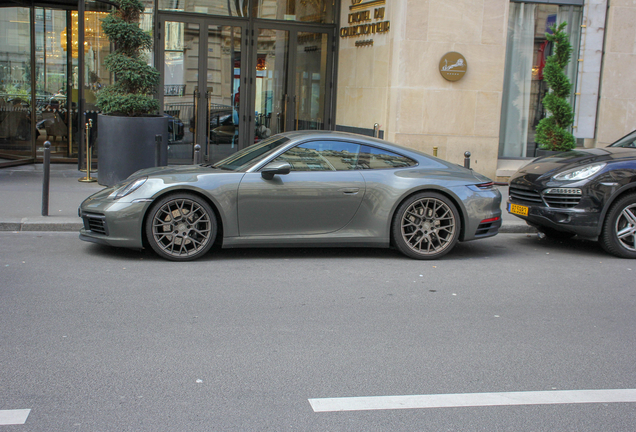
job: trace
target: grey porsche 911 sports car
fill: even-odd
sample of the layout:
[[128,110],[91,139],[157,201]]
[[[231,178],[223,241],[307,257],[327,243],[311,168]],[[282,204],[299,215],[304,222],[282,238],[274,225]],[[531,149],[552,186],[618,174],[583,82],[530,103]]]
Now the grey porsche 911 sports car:
[[160,256],[169,260],[185,261],[201,258],[216,242],[225,248],[246,247],[289,247],[334,246],[395,247],[404,254],[415,259],[436,259],[448,253],[457,242],[495,236],[501,224],[501,195],[489,179],[466,168],[382,140],[340,132],[318,131],[279,134],[244,149],[217,163],[209,164],[152,168],[136,172],[122,183],[94,194],[82,203],[78,211],[85,227],[80,230],[80,239],[107,245],[132,248],[149,246]]

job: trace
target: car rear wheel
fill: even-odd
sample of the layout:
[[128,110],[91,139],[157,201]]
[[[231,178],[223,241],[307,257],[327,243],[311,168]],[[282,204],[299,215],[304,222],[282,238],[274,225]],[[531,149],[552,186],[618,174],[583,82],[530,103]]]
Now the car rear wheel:
[[146,223],[146,235],[151,248],[160,256],[171,261],[188,261],[196,259],[207,253],[213,245],[217,230],[215,215],[212,209],[206,201],[193,194],[181,193],[167,196],[159,200],[151,208]]
[[458,241],[460,230],[460,222],[459,215],[455,206],[450,200],[442,195],[432,192],[426,192],[417,194],[409,198],[400,205],[394,218],[392,230],[396,246],[403,254],[416,259],[434,259],[442,257],[452,249]]
[[624,258],[636,258],[636,194],[630,194],[620,199],[612,205],[605,219],[600,239],[601,246],[608,252],[616,256]]

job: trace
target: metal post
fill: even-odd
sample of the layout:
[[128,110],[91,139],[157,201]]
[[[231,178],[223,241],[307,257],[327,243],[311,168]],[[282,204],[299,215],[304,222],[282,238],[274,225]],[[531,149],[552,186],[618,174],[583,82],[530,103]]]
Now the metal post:
[[160,134],[156,134],[155,136],[156,150],[156,165],[157,167],[161,166],[162,140],[162,135]]
[[90,136],[90,130],[92,127],[92,119],[88,119],[90,120],[86,124],[85,128],[86,152],[86,176],[77,180],[80,182],[95,182],[98,180],[91,177],[91,165],[90,142],[89,138]]
[[468,151],[467,150],[464,154],[465,157],[464,162],[464,167],[468,169],[470,169],[470,161],[471,153]]
[[[77,106],[78,112],[78,169],[81,169],[81,165],[82,159],[88,160],[86,155],[82,155],[82,143],[85,138],[84,134],[85,129],[80,126],[85,122],[86,115],[85,111],[86,107],[85,98],[85,55],[84,51],[85,37],[85,16],[86,0],[78,0],[78,7],[78,61],[77,65],[78,69],[78,102]],[[72,45],[67,52],[72,54]],[[68,99],[73,95],[67,95]],[[91,176],[87,174],[87,179]],[[68,28],[67,32],[71,30]]]
[[42,199],[42,203],[41,216],[48,216],[49,208],[49,200],[50,178],[50,149],[51,145],[50,141],[44,141],[43,164],[43,178]]
[[194,147],[194,157],[193,164],[196,165],[200,164],[200,154],[201,146],[198,144],[197,143]]
[[436,157],[438,156],[438,148],[439,147],[435,146],[433,148],[433,156]]
[[375,138],[379,138],[379,131],[380,125],[377,123],[375,123],[374,126],[374,131],[373,135]]

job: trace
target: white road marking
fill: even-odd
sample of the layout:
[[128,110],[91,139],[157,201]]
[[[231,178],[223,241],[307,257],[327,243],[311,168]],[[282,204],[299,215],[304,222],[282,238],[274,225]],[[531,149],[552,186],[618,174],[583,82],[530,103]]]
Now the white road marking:
[[602,403],[629,403],[636,402],[636,389],[609,389],[605,390],[578,390],[481,393],[420,395],[360,397],[325,398],[308,399],[314,412],[355,411],[372,410],[407,409],[464,407],[528,405],[557,404]]
[[25,423],[29,414],[31,410],[29,409],[17,409],[13,410],[0,410],[0,425],[20,425]]

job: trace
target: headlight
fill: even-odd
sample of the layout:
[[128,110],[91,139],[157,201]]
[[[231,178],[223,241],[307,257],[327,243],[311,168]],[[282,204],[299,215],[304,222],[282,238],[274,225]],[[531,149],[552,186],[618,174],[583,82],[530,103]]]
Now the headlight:
[[607,163],[601,162],[603,163],[596,163],[584,166],[584,167],[566,171],[553,176],[552,178],[555,180],[564,181],[577,180],[581,180],[586,179],[594,175],[600,171]]
[[144,184],[148,177],[141,177],[123,185],[123,186],[115,190],[110,196],[110,198],[117,199],[121,198],[131,193],[136,190]]

